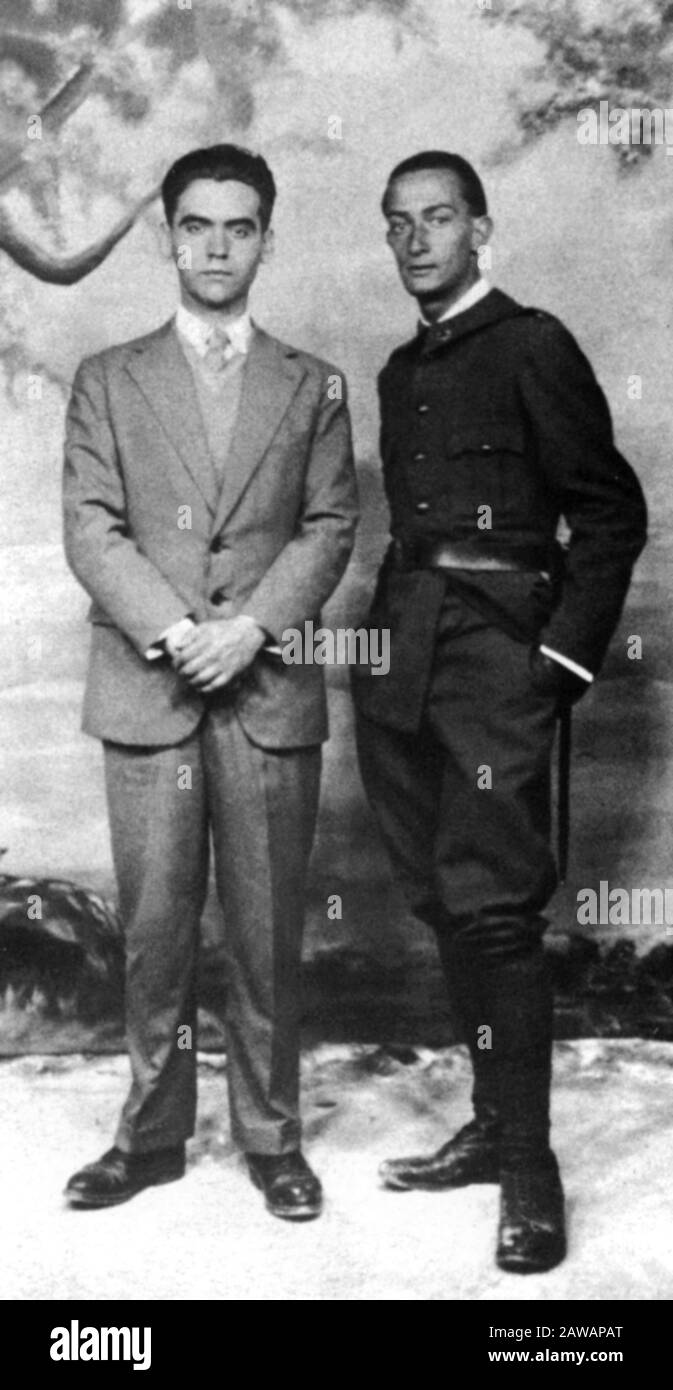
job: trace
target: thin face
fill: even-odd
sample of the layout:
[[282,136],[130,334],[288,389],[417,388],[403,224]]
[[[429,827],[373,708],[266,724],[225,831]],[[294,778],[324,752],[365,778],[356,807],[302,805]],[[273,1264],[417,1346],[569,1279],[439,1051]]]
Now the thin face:
[[395,180],[388,192],[386,214],[388,225],[387,239],[395,257],[405,290],[420,300],[451,302],[478,277],[475,251],[489,239],[491,225],[489,217],[475,218],[470,212],[457,176],[449,170],[436,169],[407,174]]
[[259,195],[254,188],[235,180],[197,179],[181,193],[168,234],[171,251],[180,279],[182,301],[190,308],[215,311],[242,312],[260,263],[266,259],[271,249],[272,232],[262,230]]

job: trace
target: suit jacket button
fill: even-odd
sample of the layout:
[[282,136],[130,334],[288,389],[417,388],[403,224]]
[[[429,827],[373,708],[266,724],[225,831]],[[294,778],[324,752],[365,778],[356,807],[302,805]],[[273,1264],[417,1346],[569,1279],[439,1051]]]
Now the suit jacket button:
[[225,588],[219,587],[212,592],[210,596],[210,602],[216,605],[218,605],[226,600],[227,595]]
[[425,462],[428,456],[423,452],[417,452],[413,457],[413,461],[419,463]]
[[417,413],[422,414],[426,414],[429,410],[429,405],[423,402],[418,404],[416,408],[417,409]]
[[430,510],[430,506],[429,502],[425,501],[420,501],[416,503],[415,509],[416,513],[421,514],[425,514]]
[[487,443],[483,443],[480,447],[482,453],[493,453],[493,446]]

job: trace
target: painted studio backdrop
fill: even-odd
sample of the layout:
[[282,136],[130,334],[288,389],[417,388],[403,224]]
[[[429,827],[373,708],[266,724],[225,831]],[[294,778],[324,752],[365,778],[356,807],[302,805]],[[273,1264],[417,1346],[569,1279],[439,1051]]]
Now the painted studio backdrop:
[[[601,141],[600,105],[662,109],[673,102],[673,6],[651,0],[491,0],[4,0],[0,24],[0,296],[2,799],[0,839],[4,875],[0,948],[3,1050],[35,1046],[36,1018],[57,1047],[75,1043],[88,979],[114,992],[114,924],[95,902],[54,886],[44,891],[45,916],[26,927],[25,900],[36,880],[66,880],[115,905],[99,745],[78,731],[87,648],[86,597],[66,568],[61,543],[60,486],[63,421],[70,382],[81,356],[150,330],[170,315],[176,301],[175,272],[159,252],[157,186],[168,164],[191,146],[233,140],[262,150],[278,182],[275,255],[254,286],[252,313],[272,333],[340,364],[348,379],[364,510],[356,555],[326,617],[330,623],[358,625],[386,539],[386,512],[378,478],[375,377],[394,346],[415,331],[415,308],[397,282],[378,202],[391,165],[424,146],[446,148],[467,155],[483,175],[495,224],[490,275],[516,298],[560,314],[587,353],[610,400],[619,445],[642,478],[650,510],[651,534],[602,677],[575,715],[570,872],[552,907],[566,1029],[639,1031],[673,1037],[673,937],[666,921],[635,925],[618,911],[593,929],[577,922],[577,893],[589,888],[671,890],[673,786],[670,647],[672,398],[673,110],[658,143],[644,144],[636,127],[620,142]],[[401,1038],[422,1019],[426,1038],[449,1037],[429,934],[405,917],[364,800],[356,767],[346,669],[330,670],[331,736],[325,755],[321,818],[311,877],[307,947],[307,1021],[322,1035]],[[217,961],[220,926],[211,903],[205,919],[206,960]],[[212,969],[204,974],[204,1013],[216,1036],[217,1012]],[[581,139],[577,112],[595,111],[597,140]]]

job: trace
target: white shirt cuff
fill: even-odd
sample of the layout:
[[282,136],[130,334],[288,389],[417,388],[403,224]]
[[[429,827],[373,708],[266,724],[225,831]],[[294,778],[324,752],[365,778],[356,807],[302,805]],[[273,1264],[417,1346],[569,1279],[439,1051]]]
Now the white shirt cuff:
[[569,658],[543,645],[539,647],[541,653],[547,656],[589,683],[593,682],[594,678],[593,674]]
[[172,625],[159,635],[157,642],[144,651],[147,660],[156,660],[166,655],[166,648],[160,644],[169,637],[174,647],[178,646],[183,638],[196,626],[191,618],[185,617]]

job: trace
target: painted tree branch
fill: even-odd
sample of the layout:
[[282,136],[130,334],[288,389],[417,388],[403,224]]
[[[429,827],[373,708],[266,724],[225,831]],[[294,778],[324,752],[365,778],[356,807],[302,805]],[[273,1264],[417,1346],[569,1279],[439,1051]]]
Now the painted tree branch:
[[[34,114],[39,116],[44,131],[51,133],[59,130],[68,118],[82,103],[90,90],[95,72],[95,64],[92,59],[81,64],[74,74],[66,80],[53,96],[48,100],[40,111]],[[27,134],[20,145],[15,145],[0,164],[0,185],[8,183],[22,168],[27,160],[29,146]]]
[[[33,114],[41,119],[43,133],[56,134],[76,110],[81,106],[93,87],[106,58],[110,58],[116,52],[123,52],[126,45],[137,39],[146,26],[142,22],[127,25],[117,33],[115,42],[108,46],[107,52],[100,48],[91,47],[86,56],[81,58],[76,69],[46,101],[41,109]],[[13,144],[0,162],[0,186],[14,181],[13,177],[19,174],[27,163],[29,156],[29,146],[27,133],[22,140]],[[59,45],[58,35],[50,34],[41,41],[44,51],[53,54]],[[100,40],[100,33],[93,35],[94,44]],[[0,28],[0,43],[3,36]]]
[[142,211],[158,196],[161,185],[157,185],[148,193],[101,238],[80,252],[64,257],[56,256],[16,231],[4,210],[0,210],[0,250],[5,251],[16,264],[36,278],[46,283],[68,285],[78,282],[98,267],[107,257],[115,246],[129,231]]

